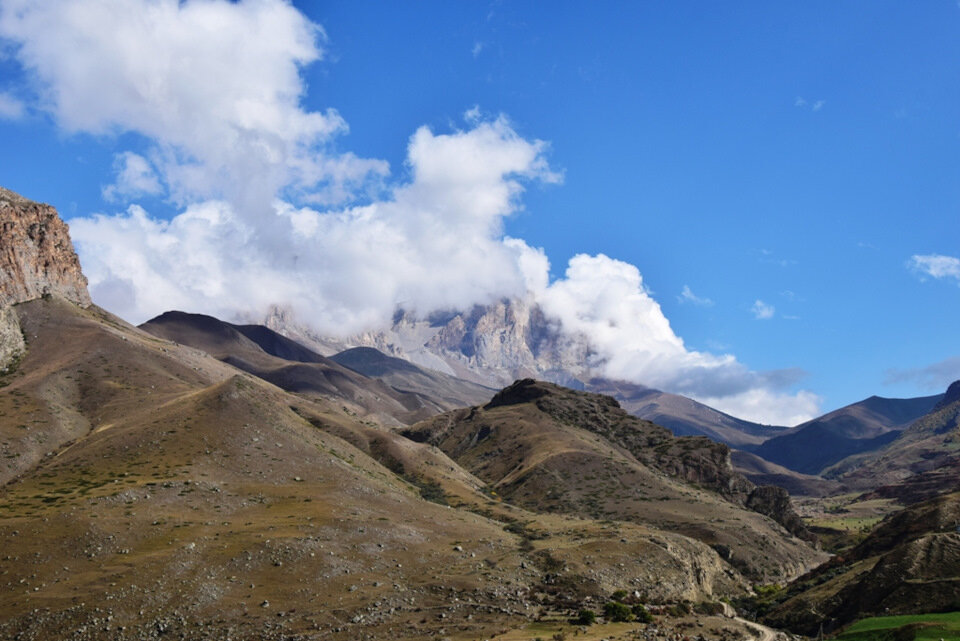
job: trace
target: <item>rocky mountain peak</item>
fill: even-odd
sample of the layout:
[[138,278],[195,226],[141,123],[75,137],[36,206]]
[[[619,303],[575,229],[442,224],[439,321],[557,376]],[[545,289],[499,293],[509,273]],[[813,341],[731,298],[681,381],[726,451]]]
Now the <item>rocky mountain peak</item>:
[[489,409],[501,406],[520,404],[530,402],[547,395],[551,393],[548,384],[540,382],[529,378],[516,381],[496,394],[485,407]]
[[422,317],[408,311],[398,310],[389,327],[338,339],[321,335],[296,318],[290,310],[279,307],[271,309],[265,317],[251,319],[328,356],[353,347],[372,347],[388,355],[409,360],[417,365],[487,386],[502,387],[518,379],[531,377],[580,388],[590,375],[589,363],[591,354],[586,338],[581,336],[572,337],[563,333],[557,323],[549,319],[534,301],[513,298],[494,301],[487,305],[476,305],[466,310],[439,311]]
[[937,404],[933,411],[938,411],[956,402],[960,401],[960,380],[953,382],[948,388],[943,398]]
[[0,188],[0,285],[0,308],[42,297],[47,294],[56,294],[85,307],[91,304],[86,281],[69,236],[68,228],[52,206],[31,201],[7,189]]

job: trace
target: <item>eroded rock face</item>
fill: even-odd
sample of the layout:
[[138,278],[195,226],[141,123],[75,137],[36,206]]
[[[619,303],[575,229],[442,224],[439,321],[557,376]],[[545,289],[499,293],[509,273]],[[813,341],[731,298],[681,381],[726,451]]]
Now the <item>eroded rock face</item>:
[[0,186],[0,376],[23,354],[25,346],[17,316],[9,306],[39,298],[47,294],[55,294],[84,307],[91,305],[86,279],[81,272],[80,264],[69,237],[68,229],[53,207],[28,200]]
[[791,502],[789,493],[782,487],[768,485],[754,488],[750,493],[745,504],[747,508],[770,517],[782,525],[793,535],[817,546],[818,542],[816,535],[809,531],[800,517],[794,510]]
[[20,358],[25,348],[25,342],[15,313],[9,308],[0,308],[0,376],[6,373],[12,364]]
[[56,294],[85,307],[91,304],[87,284],[69,236],[68,229],[53,207],[28,200],[4,188],[0,188],[0,308],[41,297],[47,294]]
[[488,305],[477,305],[466,311],[437,312],[424,318],[408,312],[398,312],[389,328],[338,339],[323,336],[296,320],[290,311],[280,308],[271,309],[265,318],[249,318],[249,322],[263,324],[277,332],[300,342],[321,354],[328,356],[352,347],[372,347],[388,355],[405,359],[418,365],[491,387],[500,388],[520,378],[533,377],[580,389],[590,376],[591,351],[585,337],[570,337],[561,332],[559,326],[548,319],[537,303],[515,298],[496,301]]

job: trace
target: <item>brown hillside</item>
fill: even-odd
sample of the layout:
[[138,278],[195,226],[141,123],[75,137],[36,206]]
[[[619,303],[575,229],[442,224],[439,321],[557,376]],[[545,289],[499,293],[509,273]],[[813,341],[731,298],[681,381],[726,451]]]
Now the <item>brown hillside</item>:
[[502,391],[487,406],[454,411],[418,424],[403,432],[413,439],[435,445],[507,499],[527,509],[646,524],[699,539],[718,550],[740,570],[756,580],[784,580],[799,575],[826,557],[789,534],[775,521],[742,507],[753,486],[730,469],[726,447],[703,438],[674,438],[667,430],[629,415],[611,398],[527,380],[518,382]]
[[[399,391],[379,380],[369,378],[334,361],[301,347],[301,351],[293,354],[290,346],[280,352],[296,360],[279,357],[269,353],[248,334],[264,343],[271,338],[274,345],[281,340],[296,344],[266,328],[251,326],[236,326],[209,316],[179,312],[168,312],[141,325],[141,329],[155,336],[200,349],[220,360],[272,383],[288,391],[321,398],[346,400],[353,405],[354,410],[373,419],[394,425],[410,423],[451,408],[451,406],[411,392]],[[260,335],[253,332],[259,328]]]

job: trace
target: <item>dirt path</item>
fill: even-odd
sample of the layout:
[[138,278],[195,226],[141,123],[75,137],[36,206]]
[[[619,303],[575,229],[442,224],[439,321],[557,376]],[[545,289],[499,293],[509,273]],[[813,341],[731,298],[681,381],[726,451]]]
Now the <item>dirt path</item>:
[[758,635],[754,637],[754,641],[776,641],[779,639],[787,639],[788,637],[783,633],[767,626],[751,621],[742,618],[736,615],[736,610],[727,603],[723,603],[724,615],[725,616],[742,624],[749,630],[753,631]]

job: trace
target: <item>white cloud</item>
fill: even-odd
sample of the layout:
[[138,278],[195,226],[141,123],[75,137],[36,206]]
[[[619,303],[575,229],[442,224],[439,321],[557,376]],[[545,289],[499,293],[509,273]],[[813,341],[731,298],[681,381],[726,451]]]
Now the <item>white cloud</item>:
[[682,303],[690,303],[699,306],[711,306],[715,303],[710,299],[705,297],[700,297],[694,294],[688,285],[684,285],[681,294],[677,296],[678,301]]
[[761,320],[767,320],[773,318],[775,314],[775,307],[759,299],[757,299],[751,308],[751,311],[756,319]]
[[0,119],[16,120],[22,117],[25,112],[25,107],[22,101],[8,93],[0,92]]
[[569,334],[587,336],[596,354],[595,366],[605,374],[685,393],[750,419],[784,424],[813,416],[817,402],[811,394],[785,392],[797,382],[796,371],[753,373],[732,356],[689,351],[645,288],[638,268],[602,255],[573,257],[563,278],[551,283],[545,253],[503,233],[503,219],[518,210],[526,182],[558,183],[563,177],[546,163],[547,143],[520,137],[505,117],[484,117],[478,107],[465,113],[468,129],[440,134],[424,126],[412,133],[406,152],[411,179],[387,186],[377,181],[388,173],[386,163],[335,151],[330,141],[348,128],[336,111],[306,111],[300,103],[305,91],[300,68],[322,58],[323,30],[281,0],[89,0],[85,2],[0,0],[0,36],[16,43],[15,55],[39,82],[46,108],[66,131],[99,134],[137,133],[149,143],[143,156],[129,152],[118,157],[116,181],[103,191],[106,198],[165,193],[183,207],[171,220],[156,219],[137,204],[116,215],[96,214],[69,221],[96,302],[130,320],[140,321],[173,307],[225,317],[262,315],[271,304],[284,304],[321,332],[339,336],[384,326],[398,306],[424,315],[437,309],[463,308],[508,296],[533,296]]
[[337,111],[307,112],[299,104],[305,88],[299,73],[302,66],[321,59],[323,32],[288,3],[277,0],[220,1],[128,0],[47,1],[7,0],[0,7],[0,35],[15,44],[17,57],[43,84],[44,105],[66,131],[105,134],[134,131],[156,142],[151,156],[174,198],[183,203],[210,197],[228,197],[244,215],[266,209],[279,189],[283,187],[329,194],[331,200],[350,193],[346,186],[387,170],[384,162],[320,153],[334,136],[347,130]]
[[479,41],[475,41],[471,51],[473,58],[478,58],[480,54],[484,48],[484,43]]
[[781,258],[777,257],[774,251],[769,249],[761,249],[760,252],[761,256],[759,261],[765,264],[773,264],[785,268],[797,264],[797,260],[786,258]]
[[673,331],[661,308],[644,287],[639,270],[635,266],[602,255],[590,256],[581,254],[572,258],[563,278],[554,282],[538,298],[546,313],[558,319],[566,332],[586,336],[595,355],[593,366],[606,377],[633,381],[687,395],[740,417],[760,422],[792,425],[816,416],[820,399],[808,392],[790,393],[783,391],[797,383],[803,372],[792,370],[762,373],[751,371],[730,355],[718,355],[689,350]]
[[801,96],[797,96],[794,101],[794,106],[803,109],[809,108],[812,112],[820,112],[826,103],[826,100],[821,99],[811,102]]
[[114,160],[115,182],[102,188],[102,196],[109,201],[114,201],[124,199],[130,199],[145,195],[159,195],[162,191],[162,187],[154,169],[144,157],[132,152],[123,152],[115,156]]
[[502,117],[467,130],[439,136],[423,126],[411,137],[407,153],[413,181],[395,188],[390,198],[358,207],[323,212],[278,201],[256,221],[240,216],[227,201],[207,201],[195,204],[169,222],[152,219],[137,206],[120,215],[71,219],[71,233],[77,243],[94,298],[100,304],[138,323],[173,306],[230,317],[238,313],[261,315],[271,303],[285,302],[320,330],[333,335],[345,335],[380,326],[391,317],[397,306],[426,313],[441,307],[464,307],[506,296],[524,296],[529,288],[546,288],[547,258],[518,239],[503,239],[502,219],[517,209],[523,188],[518,179],[556,181],[543,156],[544,142],[522,140]]
[[772,393],[760,386],[735,395],[714,398],[702,397],[697,399],[710,406],[737,417],[759,423],[772,425],[793,426],[806,422],[819,415],[822,399],[811,392],[802,390],[793,395]]
[[914,271],[924,277],[928,276],[937,279],[951,278],[960,282],[960,258],[945,255],[935,254],[927,255],[913,255],[908,262],[908,266]]

